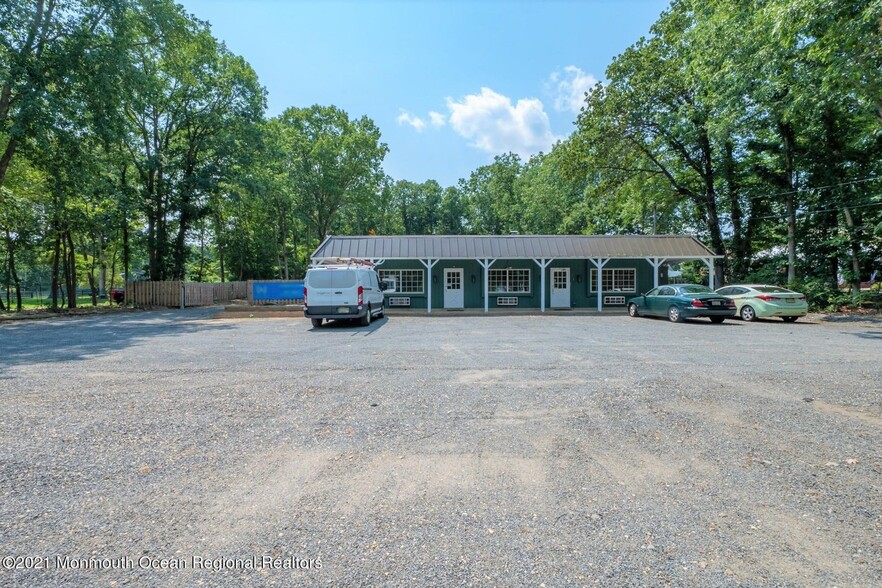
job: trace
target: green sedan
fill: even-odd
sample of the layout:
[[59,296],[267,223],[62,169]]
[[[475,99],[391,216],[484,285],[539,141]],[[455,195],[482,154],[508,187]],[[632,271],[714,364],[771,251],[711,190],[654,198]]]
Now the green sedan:
[[753,321],[759,318],[779,317],[786,322],[793,322],[807,314],[808,306],[804,295],[778,286],[764,285],[730,285],[716,290],[716,293],[732,298],[737,306],[738,316],[745,321]]
[[650,315],[667,316],[671,322],[681,322],[687,318],[708,317],[713,323],[722,323],[725,319],[734,317],[736,313],[735,303],[731,299],[721,296],[705,286],[694,284],[679,284],[658,287],[651,290],[645,294],[632,298],[628,302],[628,311],[630,316]]

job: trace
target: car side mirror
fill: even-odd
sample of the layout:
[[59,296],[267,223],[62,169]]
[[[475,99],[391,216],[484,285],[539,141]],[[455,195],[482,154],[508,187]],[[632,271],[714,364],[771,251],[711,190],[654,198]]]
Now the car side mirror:
[[381,291],[385,291],[390,290],[392,286],[391,282],[387,281],[381,281],[380,283],[380,287]]

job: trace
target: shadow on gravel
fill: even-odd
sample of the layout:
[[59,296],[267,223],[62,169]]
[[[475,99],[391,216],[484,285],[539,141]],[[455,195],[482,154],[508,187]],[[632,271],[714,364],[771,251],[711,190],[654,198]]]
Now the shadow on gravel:
[[849,334],[865,339],[877,340],[882,341],[882,331],[875,331],[853,332],[846,332],[845,333]]
[[865,322],[877,324],[882,324],[882,317],[870,315],[855,314],[853,315],[829,315],[820,317],[820,320],[826,322],[840,323],[859,322]]
[[333,320],[329,322],[325,322],[319,327],[313,327],[308,330],[313,333],[347,331],[351,331],[353,336],[360,335],[369,335],[381,328],[388,322],[389,318],[385,317],[381,319],[374,319],[368,327],[363,327],[357,322],[342,320]]
[[200,331],[219,331],[232,329],[233,325],[206,322],[218,309],[198,309],[150,311],[115,315],[92,315],[54,320],[28,321],[17,321],[0,325],[0,369],[17,365],[79,360],[102,355],[158,336],[177,336]]
[[[680,323],[673,323],[671,324],[686,325],[698,325],[717,328],[722,327],[743,326],[740,321],[734,318],[728,318],[721,323],[713,323],[705,318],[689,318]],[[670,323],[671,322],[667,317],[657,316],[642,315],[638,318],[645,319],[656,320],[662,322]]]

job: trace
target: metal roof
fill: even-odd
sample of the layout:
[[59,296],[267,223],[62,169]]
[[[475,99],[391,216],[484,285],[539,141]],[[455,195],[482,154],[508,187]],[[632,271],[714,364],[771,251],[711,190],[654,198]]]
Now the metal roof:
[[494,258],[498,259],[569,258],[575,259],[594,258],[641,258],[652,257],[670,259],[682,259],[719,257],[694,237],[675,235],[628,235],[624,236],[588,235],[533,236],[525,235],[489,236],[485,235],[423,235],[419,236],[328,236],[312,255],[313,260],[332,258],[391,259],[473,259]]

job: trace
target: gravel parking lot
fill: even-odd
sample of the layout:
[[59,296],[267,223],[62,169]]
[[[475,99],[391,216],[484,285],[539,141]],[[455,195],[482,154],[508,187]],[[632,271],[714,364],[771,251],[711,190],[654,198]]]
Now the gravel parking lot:
[[212,309],[139,313],[0,325],[0,586],[89,585],[579,586],[879,586],[882,578],[882,329],[877,323],[680,323],[624,316],[392,317],[363,328],[336,324],[313,330],[304,318],[211,320]]

